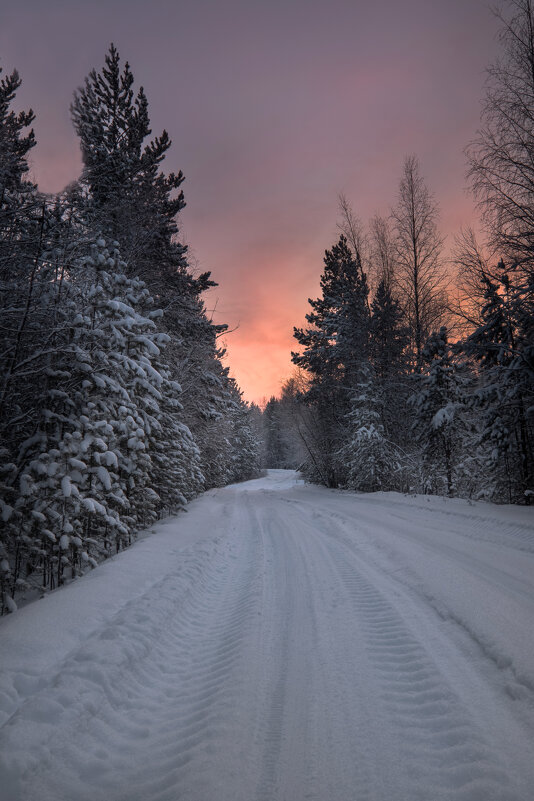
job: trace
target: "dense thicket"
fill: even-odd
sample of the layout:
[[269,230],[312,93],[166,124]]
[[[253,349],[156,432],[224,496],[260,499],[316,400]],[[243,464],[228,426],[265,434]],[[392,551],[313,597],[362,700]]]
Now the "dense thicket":
[[0,423],[0,584],[2,611],[15,609],[17,594],[56,587],[130,543],[136,532],[161,516],[176,511],[203,489],[249,478],[258,472],[260,453],[254,414],[221,361],[224,353],[217,340],[227,327],[211,323],[206,313],[201,293],[214,284],[208,273],[195,276],[187,265],[187,251],[178,238],[178,215],[184,205],[181,174],[164,175],[160,167],[171,143],[166,132],[151,141],[147,101],[142,89],[134,96],[133,76],[127,63],[121,71],[119,54],[112,45],[100,74],[93,70],[73,100],[72,119],[80,140],[84,166],[81,178],[58,197],[44,196],[27,178],[27,156],[34,144],[32,111],[15,113],[12,108],[20,81],[16,71],[0,81]]

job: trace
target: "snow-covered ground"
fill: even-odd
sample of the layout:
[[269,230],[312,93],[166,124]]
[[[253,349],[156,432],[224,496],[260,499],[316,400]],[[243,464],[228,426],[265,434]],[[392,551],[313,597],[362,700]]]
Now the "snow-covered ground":
[[266,478],[210,492],[190,505],[188,513],[158,525],[154,533],[82,579],[0,621],[0,798],[4,801],[393,801],[531,801],[534,797],[534,511],[391,493],[358,495],[302,485],[293,472],[271,471]]

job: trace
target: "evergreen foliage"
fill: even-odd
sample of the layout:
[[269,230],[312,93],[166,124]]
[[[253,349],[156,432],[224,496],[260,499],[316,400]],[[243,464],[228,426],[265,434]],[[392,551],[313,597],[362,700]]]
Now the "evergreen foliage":
[[102,73],[92,71],[72,104],[73,123],[80,137],[84,166],[81,179],[58,197],[45,197],[26,179],[28,154],[34,144],[32,111],[15,113],[11,109],[20,81],[16,72],[0,81],[0,364],[0,575],[1,611],[14,611],[18,595],[58,587],[129,544],[138,532],[164,514],[175,513],[203,489],[249,478],[259,471],[259,445],[251,411],[221,360],[225,353],[216,342],[227,326],[211,324],[200,295],[214,283],[206,272],[195,278],[188,267],[185,248],[178,240],[177,214],[183,207],[182,174],[165,176],[160,167],[171,142],[166,133],[145,144],[150,133],[147,101],[142,88],[134,95],[132,73],[127,63],[121,71],[118,51],[111,45]]
[[468,392],[467,386],[468,378],[464,367],[454,360],[446,327],[441,327],[440,331],[431,333],[422,351],[423,370],[415,378],[417,389],[409,400],[415,415],[413,429],[421,449],[425,490],[434,493],[452,495],[456,494],[458,485],[457,470],[461,455],[468,439],[468,429],[463,414]]
[[195,431],[206,487],[226,484],[225,467],[229,458],[221,454],[227,447],[225,425],[221,423],[231,406],[227,372],[219,364],[225,352],[216,343],[228,326],[214,324],[208,317],[201,294],[216,285],[207,272],[194,277],[187,264],[187,249],[178,239],[177,215],[185,205],[182,189],[183,173],[165,175],[160,168],[171,143],[167,131],[147,142],[151,133],[147,99],[142,88],[134,95],[134,79],[128,62],[121,70],[119,53],[112,44],[100,73],[93,70],[75,96],[71,110],[74,126],[79,136],[84,164],[80,185],[81,206],[86,219],[106,236],[118,241],[128,274],[142,278],[163,313],[160,326],[171,338],[166,358],[172,379],[183,387],[183,420],[190,429]]
[[265,447],[264,460],[267,467],[277,469],[285,467],[285,451],[280,416],[280,401],[272,396],[266,405],[263,413],[264,417],[265,439]]
[[339,456],[347,466],[347,487],[362,491],[371,491],[394,489],[398,487],[400,473],[402,469],[402,461],[400,453],[393,443],[387,439],[383,421],[383,412],[371,366],[362,369],[362,374],[353,394],[347,429],[348,440],[341,450]]
[[305,329],[295,328],[294,335],[303,350],[292,354],[292,361],[310,374],[310,382],[303,398],[316,409],[318,424],[314,441],[309,442],[309,460],[304,468],[310,475],[317,474],[326,485],[334,487],[343,481],[344,466],[335,457],[341,446],[341,428],[350,407],[351,390],[357,381],[368,354],[369,342],[369,316],[367,279],[360,260],[349,248],[346,237],[342,235],[336,245],[325,253],[324,268],[320,283],[323,296],[315,300],[308,300],[313,310],[305,316],[310,327]]
[[482,278],[485,302],[481,309],[481,323],[462,343],[463,352],[479,365],[480,380],[471,403],[481,416],[480,438],[489,448],[489,463],[496,482],[498,496],[511,502],[524,501],[529,502],[534,492],[534,272],[507,270],[501,261],[500,266],[500,278],[493,279],[488,276]]

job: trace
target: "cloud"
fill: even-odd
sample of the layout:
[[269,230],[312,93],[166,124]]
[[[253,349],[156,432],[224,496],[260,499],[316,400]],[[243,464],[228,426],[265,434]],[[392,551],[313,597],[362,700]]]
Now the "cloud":
[[1,65],[7,70],[17,66],[24,80],[19,99],[22,107],[35,107],[38,144],[32,155],[33,171],[44,190],[58,190],[79,174],[81,157],[67,111],[74,91],[92,67],[100,68],[110,42],[114,41],[147,93],[154,134],[166,128],[174,142],[164,168],[184,171],[187,206],[181,225],[202,269],[211,269],[220,286],[207,297],[207,306],[217,303],[217,316],[239,329],[228,338],[230,364],[247,394],[258,398],[276,391],[290,368],[291,326],[302,324],[309,296],[316,296],[324,252],[336,239],[336,195],[342,189],[364,222],[378,211],[386,214],[395,197],[404,155],[417,152],[426,181],[441,206],[445,233],[473,219],[473,204],[465,194],[465,164],[462,150],[477,128],[484,67],[493,57],[495,23],[483,1],[385,0],[377,5],[344,0],[270,0],[199,0],[188,3],[171,0],[136,1],[27,0],[3,10],[0,36]]

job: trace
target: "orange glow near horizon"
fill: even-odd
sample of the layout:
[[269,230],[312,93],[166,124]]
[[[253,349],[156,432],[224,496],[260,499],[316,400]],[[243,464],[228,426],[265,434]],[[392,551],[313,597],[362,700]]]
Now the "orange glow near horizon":
[[[264,266],[262,254],[258,253],[255,260],[257,272],[263,277],[259,286],[242,286],[240,297],[238,285],[235,289],[231,280],[225,288],[224,280],[216,291],[220,296],[220,311],[216,316],[222,323],[234,319],[236,327],[222,338],[227,351],[225,362],[240,386],[246,400],[260,405],[271,397],[279,395],[283,384],[291,375],[295,368],[291,361],[291,351],[296,349],[298,343],[293,337],[293,327],[303,325],[308,306],[307,299],[309,295],[317,293],[322,261],[322,253],[316,261],[316,276],[312,277],[309,286],[292,286],[291,274],[299,276],[295,263],[294,254],[280,255],[278,265]],[[229,293],[238,299],[234,307],[224,302]]]
[[[442,209],[441,226],[450,253],[453,235],[474,220],[473,203],[466,195],[464,146],[476,135],[485,69],[496,57],[496,21],[482,3],[430,0],[360,4],[337,0],[327,2],[253,3],[237,0],[229,5],[215,2],[183,4],[154,0],[151,6],[119,0],[111,4],[27,0],[3,10],[0,38],[1,66],[6,74],[16,67],[24,81],[17,97],[18,108],[34,108],[37,146],[31,154],[31,173],[43,191],[58,191],[79,175],[81,164],[78,143],[69,119],[71,95],[91,69],[101,70],[109,43],[114,40],[124,61],[131,63],[136,88],[144,85],[154,137],[166,128],[173,142],[162,166],[165,173],[184,171],[186,207],[179,217],[180,232],[191,249],[191,263],[210,271],[219,285],[206,295],[206,307],[216,321],[228,324],[226,361],[249,402],[279,394],[282,383],[292,374],[293,326],[304,326],[309,297],[317,297],[325,250],[336,242],[337,193],[343,192],[364,224],[377,213],[387,216],[395,200],[404,156],[416,153],[427,185]],[[84,46],[79,48],[79,31],[84,30]]]

